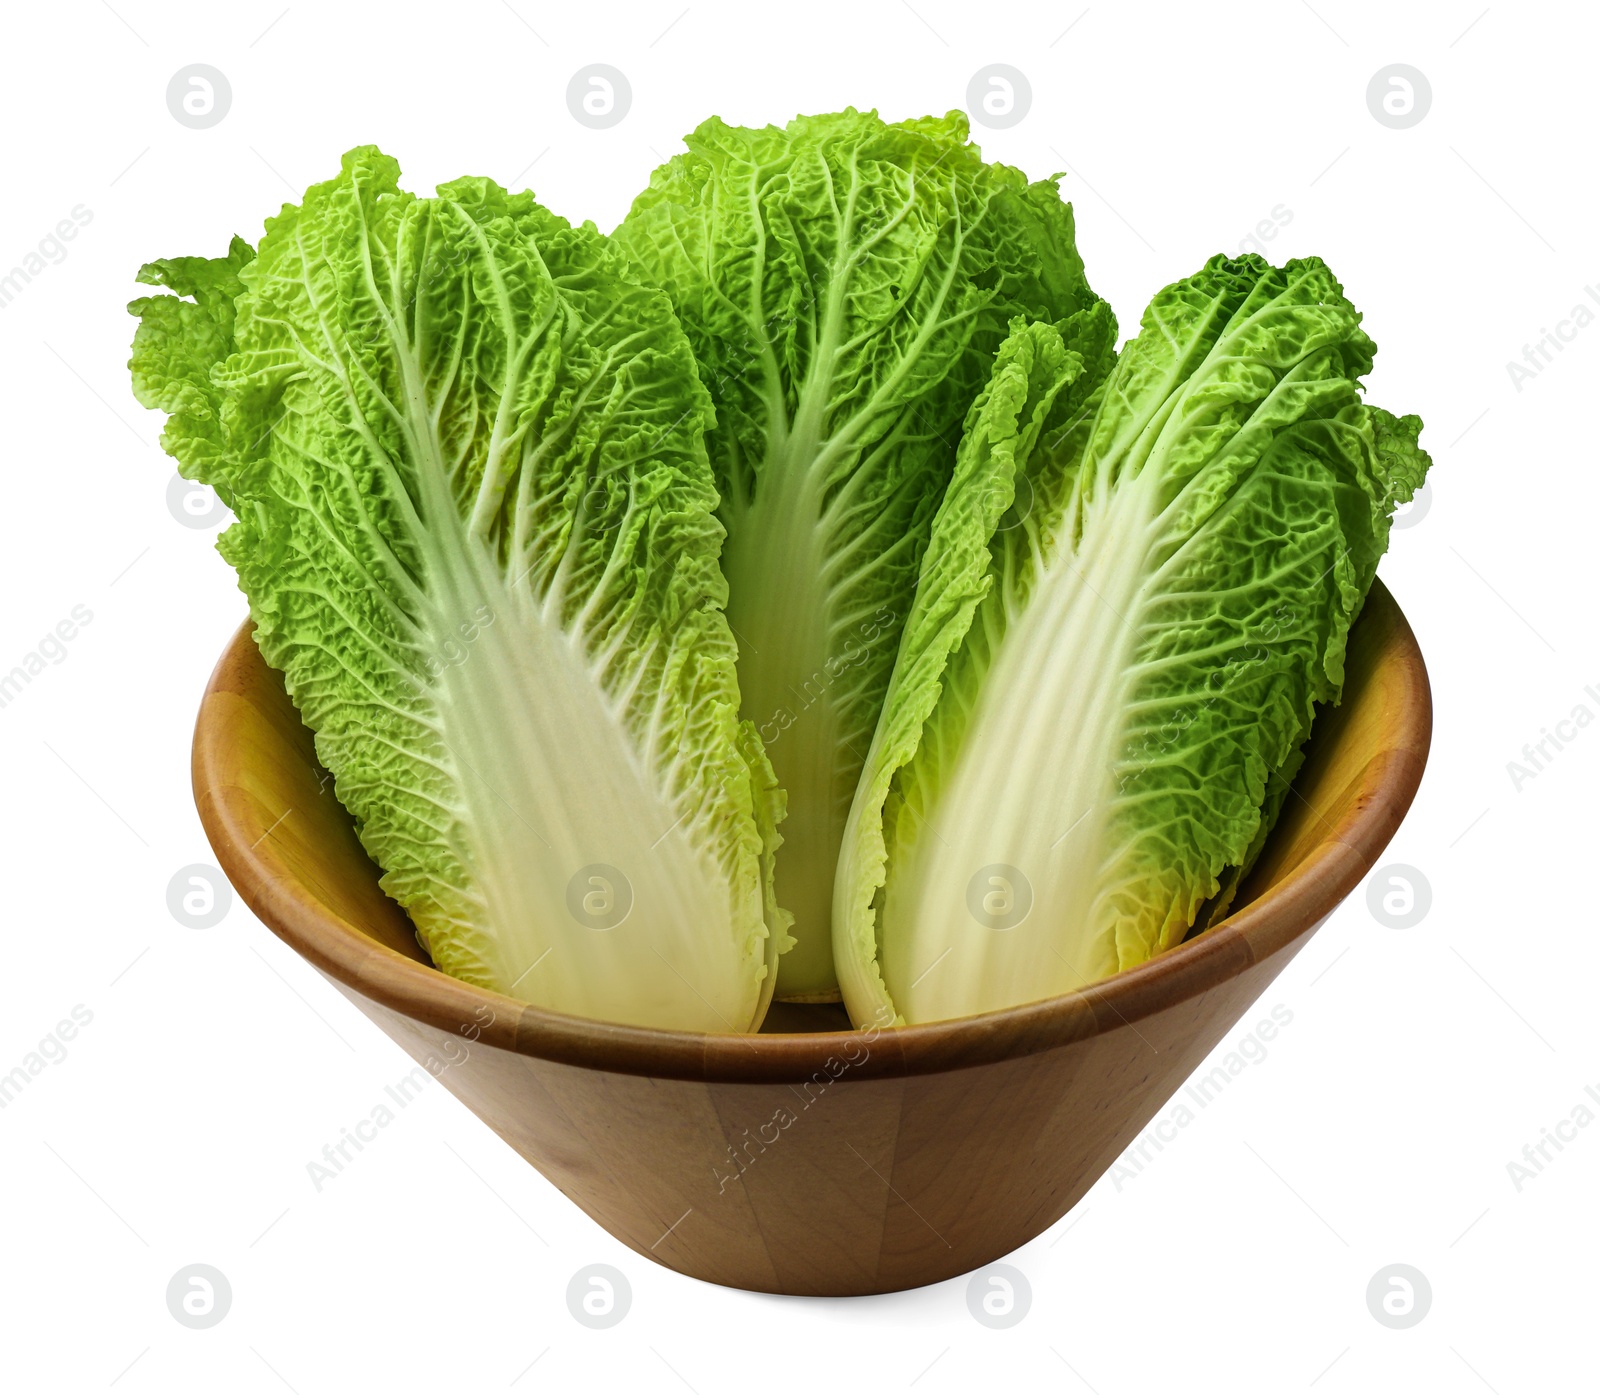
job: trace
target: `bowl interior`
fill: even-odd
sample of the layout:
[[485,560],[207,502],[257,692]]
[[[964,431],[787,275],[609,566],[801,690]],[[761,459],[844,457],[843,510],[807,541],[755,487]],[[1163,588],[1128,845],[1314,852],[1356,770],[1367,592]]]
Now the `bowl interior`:
[[[277,673],[264,664],[246,622],[225,651],[206,690],[196,728],[192,768],[197,806],[219,861],[244,900],[268,926],[334,979],[379,1003],[447,1031],[463,1030],[512,1051],[630,1073],[683,1078],[769,1080],[803,1079],[833,1052],[849,1022],[838,1005],[775,1005],[761,1037],[710,1036],[593,1022],[547,1011],[449,978],[432,967],[403,911],[387,898]],[[1224,919],[1164,955],[1079,992],[973,1018],[894,1030],[859,1075],[919,1073],[1047,1049],[1181,1002],[1290,944],[1323,919],[1369,870],[1406,811],[1422,775],[1432,726],[1427,675],[1414,636],[1389,592],[1378,582],[1350,638],[1344,701],[1317,717],[1305,762],[1261,856]]]

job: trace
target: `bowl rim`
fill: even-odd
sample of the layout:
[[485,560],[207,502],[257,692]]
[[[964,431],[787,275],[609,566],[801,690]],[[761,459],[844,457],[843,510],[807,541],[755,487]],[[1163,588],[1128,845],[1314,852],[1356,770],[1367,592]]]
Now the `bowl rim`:
[[262,666],[248,618],[235,632],[209,680],[195,727],[192,768],[196,808],[224,872],[256,915],[297,952],[350,991],[445,1034],[443,1064],[478,1042],[529,1057],[615,1073],[710,1082],[790,1084],[922,1075],[1032,1055],[1128,1025],[1197,996],[1288,947],[1322,922],[1371,869],[1408,809],[1421,781],[1431,737],[1431,693],[1422,654],[1405,616],[1382,582],[1374,582],[1358,624],[1383,623],[1381,667],[1398,666],[1403,682],[1386,746],[1366,763],[1342,820],[1280,881],[1222,922],[1151,960],[1072,993],[959,1019],[894,1028],[744,1035],[700,1033],[614,1024],[546,1010],[464,982],[376,941],[299,887],[252,816],[250,795],[229,779],[232,723],[238,708],[215,699],[243,691],[234,685],[246,665]]

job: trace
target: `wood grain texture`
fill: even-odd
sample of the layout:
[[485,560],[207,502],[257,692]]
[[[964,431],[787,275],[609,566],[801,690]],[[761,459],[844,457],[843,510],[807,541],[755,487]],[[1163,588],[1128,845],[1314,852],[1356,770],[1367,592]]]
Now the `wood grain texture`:
[[386,898],[282,685],[243,626],[222,657],[203,698],[192,757],[196,804],[221,866],[251,909],[594,1220],[642,1254],[700,1279],[757,1290],[822,1296],[904,1290],[954,1276],[1006,1254],[1060,1219],[1114,1161],[1374,864],[1411,803],[1428,754],[1432,707],[1423,659],[1405,618],[1380,582],[1352,633],[1344,704],[1319,716],[1307,760],[1272,838],[1226,920],[1155,960],[1077,993],[978,1017],[873,1033],[851,1031],[838,1008],[777,1006],[762,1035],[740,1037],[657,1031],[565,1017],[454,980],[432,969],[403,912]]

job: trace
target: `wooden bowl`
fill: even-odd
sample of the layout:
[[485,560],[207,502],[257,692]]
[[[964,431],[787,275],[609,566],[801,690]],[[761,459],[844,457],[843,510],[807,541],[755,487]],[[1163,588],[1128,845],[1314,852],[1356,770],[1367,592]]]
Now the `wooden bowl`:
[[1432,731],[1429,685],[1417,642],[1391,595],[1378,583],[1351,638],[1344,703],[1318,717],[1307,761],[1272,838],[1227,919],[1151,962],[1068,996],[961,1020],[864,1034],[850,1031],[840,1008],[775,1008],[763,1035],[738,1037],[642,1029],[568,1017],[470,986],[432,968],[403,912],[386,897],[277,674],[263,663],[246,624],[223,654],[202,700],[192,757],[197,809],[222,867],[250,908],[588,1215],[637,1252],[694,1277],[747,1289],[803,1295],[853,1295],[906,1289],[959,1275],[1007,1253],[1058,1221],[1122,1152],[1375,863],[1413,800]]

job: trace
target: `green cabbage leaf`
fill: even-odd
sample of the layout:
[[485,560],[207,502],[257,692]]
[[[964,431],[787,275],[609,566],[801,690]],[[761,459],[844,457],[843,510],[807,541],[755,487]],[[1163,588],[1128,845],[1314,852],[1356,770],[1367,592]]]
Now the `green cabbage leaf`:
[[1372,369],[1373,345],[1333,274],[1315,258],[1275,269],[1257,257],[1219,258],[1157,295],[1106,381],[1092,385],[1075,361],[1072,324],[1017,323],[968,419],[953,480],[937,516],[886,702],[851,811],[835,884],[835,958],[845,1001],[854,1020],[922,1022],[987,1011],[1074,991],[1181,941],[1200,910],[1255,854],[1292,778],[1318,705],[1339,700],[1347,634],[1372,583],[1395,507],[1412,496],[1430,463],[1417,443],[1421,422],[1365,405],[1360,380]]
[[436,964],[453,976],[564,1012],[632,1024],[722,1032],[755,1030],[770,1000],[787,920],[771,898],[771,867],[783,802],[754,730],[740,721],[735,646],[725,616],[716,491],[702,436],[714,412],[672,308],[590,224],[577,227],[483,178],[456,179],[427,200],[400,190],[396,163],[369,146],[347,154],[341,173],[271,219],[256,251],[238,239],[224,259],[182,258],[148,264],[140,280],[174,291],[133,302],[139,321],[130,367],[139,400],[170,413],[163,441],[185,475],[213,487],[237,517],[218,545],[239,576],[263,656],[281,672],[389,893],[408,911]]
[[[1072,214],[1052,180],[1030,183],[1018,170],[982,161],[961,112],[892,124],[852,109],[754,130],[708,120],[686,139],[688,150],[659,168],[614,235],[645,273],[671,295],[717,407],[709,442],[728,538],[724,556],[744,715],[757,725],[787,797],[788,815],[775,875],[779,901],[794,912],[797,945],[780,964],[779,995],[800,1001],[837,997],[830,934],[833,876],[852,797],[876,725],[934,515],[951,476],[963,421],[1014,315],[1053,321],[1095,311],[1109,324],[1109,311],[1088,287],[1075,246]],[[1109,353],[1086,367],[1103,376]]]

